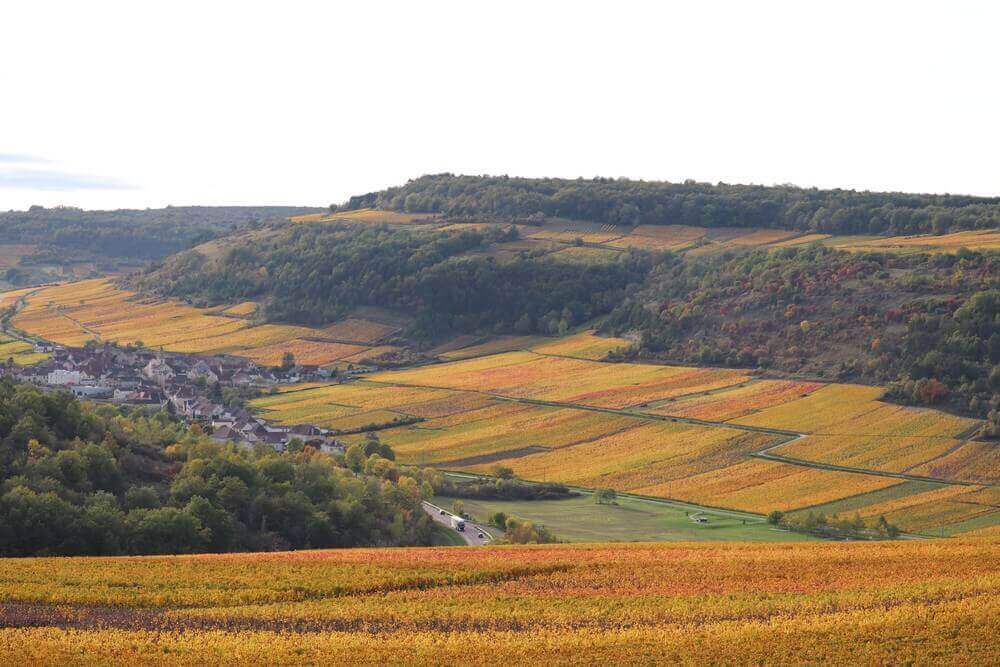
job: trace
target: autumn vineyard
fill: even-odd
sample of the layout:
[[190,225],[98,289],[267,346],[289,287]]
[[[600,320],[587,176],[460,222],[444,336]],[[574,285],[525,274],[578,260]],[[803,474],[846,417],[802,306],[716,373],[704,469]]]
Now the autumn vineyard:
[[8,664],[66,663],[80,660],[139,664],[168,660],[180,664],[224,663],[427,664],[462,661],[480,664],[547,661],[553,664],[658,663],[693,660],[702,663],[867,663],[945,661],[957,664],[990,664],[995,661],[1000,614],[998,543],[996,539],[928,542],[775,545],[745,544],[594,545],[445,549],[365,550],[134,559],[86,559],[7,561],[2,564],[3,618],[19,627],[0,630],[0,654]]
[[[11,220],[27,230],[0,247],[7,271],[0,302],[0,664],[886,664],[996,664],[1000,617],[1000,204],[989,200],[699,184],[445,176],[427,176],[326,209],[281,210],[276,217],[243,221],[244,210],[201,213],[160,256],[94,258],[92,246],[74,247],[66,266],[40,265],[38,257],[86,223],[109,238],[123,230],[116,216],[36,211]],[[128,229],[162,228],[135,212]]]

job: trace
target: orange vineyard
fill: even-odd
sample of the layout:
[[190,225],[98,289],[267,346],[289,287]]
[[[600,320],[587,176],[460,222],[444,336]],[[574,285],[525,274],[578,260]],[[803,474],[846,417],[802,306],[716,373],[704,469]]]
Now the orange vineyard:
[[8,664],[84,662],[269,663],[470,663],[475,664],[656,663],[682,661],[701,663],[903,662],[940,657],[957,664],[992,664],[1000,625],[1000,542],[994,537],[974,540],[829,544],[679,544],[363,550],[152,558],[28,559],[0,561],[0,654]]
[[12,324],[26,333],[68,346],[82,346],[89,340],[117,342],[124,344],[140,342],[147,347],[172,352],[199,354],[228,354],[245,357],[265,365],[279,365],[285,353],[291,352],[298,363],[317,365],[361,362],[370,357],[397,349],[392,347],[370,347],[368,343],[395,331],[396,327],[360,319],[348,319],[325,330],[299,326],[268,324],[255,325],[249,318],[259,306],[253,302],[245,302],[223,309],[200,309],[173,301],[143,299],[103,278],[72,283],[3,293],[1,306],[10,307],[23,297],[25,303],[12,319]]

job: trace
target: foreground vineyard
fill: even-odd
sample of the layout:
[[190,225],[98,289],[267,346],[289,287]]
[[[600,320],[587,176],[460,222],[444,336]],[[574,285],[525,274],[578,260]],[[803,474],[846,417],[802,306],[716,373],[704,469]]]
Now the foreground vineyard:
[[819,544],[701,544],[556,546],[519,548],[362,550],[188,557],[96,559],[26,559],[0,562],[0,656],[9,664],[84,662],[273,663],[278,661],[337,663],[578,663],[691,661],[696,662],[899,662],[943,659],[953,663],[986,664],[993,661],[1000,624],[1000,540],[984,539],[941,542]]

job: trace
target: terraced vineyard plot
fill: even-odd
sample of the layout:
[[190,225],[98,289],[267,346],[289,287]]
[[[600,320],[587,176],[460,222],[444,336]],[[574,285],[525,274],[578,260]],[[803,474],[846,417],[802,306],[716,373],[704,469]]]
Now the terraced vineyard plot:
[[387,386],[364,383],[353,383],[341,385],[326,385],[259,398],[251,402],[250,406],[261,411],[263,416],[278,423],[289,424],[313,423],[325,427],[341,430],[351,430],[370,425],[384,425],[407,418],[440,417],[481,407],[492,400],[484,396],[454,392],[448,390]]
[[848,423],[879,406],[874,402],[884,394],[884,388],[852,385],[828,384],[810,393],[806,397],[777,405],[752,414],[731,420],[733,423],[754,426],[783,429],[808,433],[827,432],[826,428],[835,424]]
[[563,229],[559,230],[555,229],[542,228],[536,231],[532,231],[528,233],[528,238],[558,241],[569,243],[579,240],[585,243],[591,243],[595,244],[606,243],[618,238],[622,235],[615,231],[608,232],[583,230]]
[[914,468],[911,473],[947,479],[963,479],[988,484],[1000,484],[1000,447],[995,443],[971,441],[966,441],[959,447],[935,459]]
[[299,364],[318,365],[325,365],[344,358],[355,356],[368,350],[364,346],[348,344],[299,339],[293,339],[278,343],[254,348],[249,350],[243,351],[241,355],[249,358],[260,364],[272,366],[280,365],[285,354],[291,352],[294,356],[295,362]]
[[763,380],[757,380],[748,384],[703,395],[656,403],[643,409],[644,412],[712,421],[728,421],[767,408],[783,404],[796,399],[804,397],[826,385],[814,382]]
[[[639,424],[619,432],[558,450],[519,457],[501,463],[512,468],[517,476],[527,479],[545,479],[591,488],[613,488],[620,491],[635,491],[736,463],[748,455],[778,441],[775,437],[764,434],[683,424],[653,422]],[[488,473],[490,465],[482,465],[471,469]]]
[[4,625],[0,630],[0,654],[10,663],[77,662],[303,663],[341,664],[363,662],[421,664],[462,663],[471,653],[492,664],[576,664],[582,655],[597,663],[663,663],[674,662],[779,664],[919,662],[933,654],[960,664],[990,664],[994,658],[1000,603],[997,540],[972,540],[818,544],[710,543],[413,549],[365,549],[293,553],[144,558],[15,559],[0,565]]
[[613,261],[618,255],[618,251],[609,249],[584,246],[571,246],[555,251],[548,256],[555,260],[570,262],[591,263]]
[[842,237],[828,240],[824,243],[843,250],[873,252],[954,252],[963,247],[972,250],[991,250],[1000,249],[1000,230],[970,230],[941,235],[926,235],[860,238],[854,237]]
[[681,250],[689,247],[699,240],[705,237],[709,230],[706,228],[681,225],[666,225],[660,226],[640,225],[627,235],[610,242],[609,245],[621,247],[636,247],[648,249],[658,249]]
[[374,224],[406,224],[414,222],[432,220],[440,216],[434,213],[409,213],[372,209],[357,209],[359,210],[336,212],[328,217],[328,220],[336,221],[340,220],[359,221]]
[[399,327],[367,320],[355,318],[349,318],[320,329],[320,335],[326,338],[343,341],[363,343],[373,343],[399,330]]
[[37,245],[27,244],[0,244],[0,269],[7,269],[18,265],[23,258],[33,255],[37,249]]
[[[781,456],[844,466],[900,473],[911,472],[922,464],[948,453],[961,445],[961,441],[949,438],[901,436],[818,436],[814,435],[795,441],[772,452]],[[955,477],[950,477],[960,481],[976,481]]]
[[16,304],[17,301],[21,298],[39,291],[45,287],[25,287],[27,288],[16,289],[3,292],[0,292],[0,309],[6,309]]
[[[752,248],[780,248],[820,243],[826,246],[856,252],[893,252],[897,253],[934,252],[952,253],[963,247],[973,250],[992,250],[1000,248],[1000,232],[993,230],[970,230],[941,235],[888,236],[866,235],[833,236],[829,234],[803,232],[778,229],[700,227],[681,225],[641,225],[633,229],[622,228],[619,234],[602,239],[600,234],[582,234],[583,241],[618,248],[634,247],[650,250],[664,250],[695,254],[715,253],[729,249]],[[574,241],[574,235],[569,233],[533,232],[533,238],[545,238],[565,243]]]
[[831,234],[813,233],[793,237],[786,240],[771,244],[770,248],[777,248],[799,246],[806,245],[823,241],[831,237]]
[[35,364],[48,358],[51,355],[41,352],[35,352],[32,344],[0,334],[0,362],[4,362],[10,359],[15,363],[22,366]]
[[829,471],[762,460],[749,460],[727,467],[636,491],[644,494],[676,498],[710,506],[725,507],[760,513],[766,513],[776,509],[786,511],[827,503],[850,496],[893,486],[902,482],[898,479],[853,473]]
[[974,487],[939,484],[928,482],[905,482],[881,490],[814,507],[812,511],[849,518],[856,514],[865,519],[876,519],[883,516],[889,521],[910,532],[928,532],[935,535],[948,534],[958,534],[1000,523],[1000,497],[995,487]]
[[258,308],[258,303],[251,301],[247,301],[229,307],[221,311],[222,313],[234,316],[238,316],[242,317],[251,315],[256,312]]
[[533,452],[565,448],[578,443],[591,441],[640,425],[641,421],[633,417],[573,409],[497,402],[489,406],[411,425],[387,430],[381,433],[382,439],[393,447],[399,460],[406,463],[438,464],[462,468],[501,461],[508,466],[516,458]]
[[186,342],[176,344],[172,347],[172,351],[183,352],[213,354],[236,354],[260,347],[290,342],[298,336],[309,335],[313,331],[307,328],[294,326],[265,324],[248,328],[241,328],[234,331],[217,336],[197,338]]
[[290,220],[296,223],[329,222],[341,221],[350,222],[362,222],[372,224],[407,224],[419,221],[433,220],[439,214],[429,213],[421,213],[415,214],[366,208],[346,211],[339,211],[331,213],[320,213],[292,216]]
[[242,317],[257,306],[250,301],[223,310],[228,316],[170,301],[140,300],[131,292],[120,290],[108,281],[101,279],[43,288],[29,296],[27,305],[12,320],[13,325],[33,335],[70,346],[80,346],[93,339],[126,343],[141,342],[149,348],[162,348],[166,351],[203,354],[232,354],[246,357],[267,365],[279,365],[286,352],[291,352],[298,363],[321,365],[349,357],[360,362],[369,350],[368,346],[313,340],[321,332],[307,327],[268,324],[255,326]]
[[586,331],[571,336],[536,345],[530,349],[539,354],[597,360],[605,358],[611,351],[622,351],[632,346],[633,342],[623,338],[605,337],[598,336],[592,331]]
[[729,241],[727,244],[733,247],[747,247],[766,246],[786,241],[799,236],[799,232],[786,230],[770,229],[761,229],[752,231],[747,234],[738,236]]
[[537,343],[544,342],[546,338],[539,336],[499,336],[484,342],[466,346],[444,352],[439,355],[442,359],[453,360],[460,360],[492,355],[505,352],[529,349]]
[[635,364],[605,364],[591,361],[557,357],[547,357],[527,352],[512,352],[488,357],[374,375],[373,379],[408,384],[487,392],[498,395],[600,407],[617,408],[643,404],[668,397],[709,390],[740,383],[749,378],[739,371]]

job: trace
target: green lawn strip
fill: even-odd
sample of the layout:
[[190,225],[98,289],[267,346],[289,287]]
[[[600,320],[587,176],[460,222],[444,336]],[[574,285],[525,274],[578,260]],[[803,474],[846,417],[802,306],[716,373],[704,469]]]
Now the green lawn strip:
[[[466,511],[478,521],[485,523],[491,514],[500,511],[547,526],[559,540],[571,542],[640,541],[699,541],[714,540],[737,541],[802,541],[816,539],[809,536],[780,530],[762,521],[759,517],[743,518],[701,509],[685,509],[665,503],[627,496],[619,496],[616,504],[597,505],[589,492],[576,497],[560,500],[520,501],[461,499]],[[449,509],[455,498],[437,497],[432,502]],[[703,515],[709,523],[701,524],[691,519],[695,515]]]

